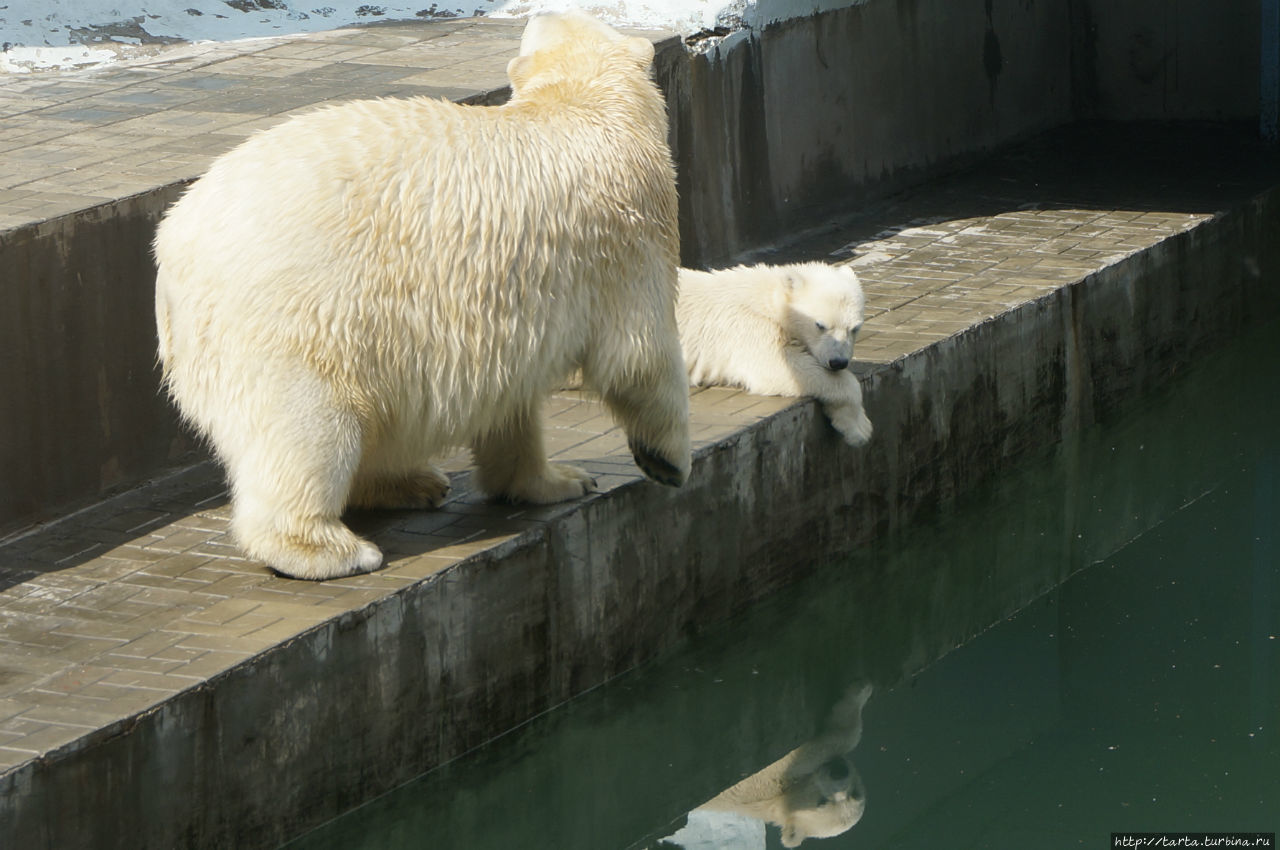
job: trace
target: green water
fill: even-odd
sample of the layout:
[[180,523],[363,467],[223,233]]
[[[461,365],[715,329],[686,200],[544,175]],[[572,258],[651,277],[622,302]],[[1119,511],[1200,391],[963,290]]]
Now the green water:
[[[677,653],[627,675],[289,845],[293,849],[366,848],[761,850],[782,847],[782,826],[745,814],[822,824],[834,836],[803,841],[805,848],[1104,848],[1112,831],[1280,831],[1280,500],[1280,327],[1272,324],[1171,382],[1170,388],[1131,406],[1128,413],[999,475],[994,483],[883,544],[826,568],[732,623],[706,630]],[[752,775],[758,788],[735,792],[735,805],[698,808]],[[861,741],[855,699],[873,688],[860,718]],[[777,763],[790,753],[797,762],[787,775]]]

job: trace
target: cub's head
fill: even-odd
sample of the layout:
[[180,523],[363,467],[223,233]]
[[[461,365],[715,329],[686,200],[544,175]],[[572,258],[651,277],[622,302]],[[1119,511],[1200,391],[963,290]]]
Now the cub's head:
[[834,267],[819,262],[776,267],[781,277],[781,321],[791,343],[802,347],[821,365],[828,370],[837,371],[847,368],[852,358],[854,341],[864,321],[865,298],[855,272],[850,267]]
[[575,10],[562,13],[548,13],[531,18],[522,35],[519,54],[509,62],[507,70],[514,96],[535,85],[550,84],[567,80],[596,79],[604,76],[611,70],[638,71],[647,81],[654,54],[653,44],[645,38],[625,36],[606,24],[583,12]]
[[805,838],[827,838],[843,834],[858,822],[864,814],[866,794],[862,778],[847,755],[840,755],[822,764],[815,773],[787,789],[784,794],[785,816],[782,825],[782,845],[788,848],[797,847]]

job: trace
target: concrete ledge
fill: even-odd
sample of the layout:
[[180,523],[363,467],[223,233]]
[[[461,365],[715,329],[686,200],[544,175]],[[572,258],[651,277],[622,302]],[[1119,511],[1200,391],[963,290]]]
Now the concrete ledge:
[[[837,248],[863,270],[872,312],[860,358],[878,436],[866,452],[845,448],[811,402],[755,398],[716,388],[694,394],[695,471],[687,487],[674,492],[639,481],[619,436],[594,404],[565,394],[548,412],[555,453],[600,472],[604,492],[578,503],[530,511],[488,505],[469,495],[459,472],[457,496],[441,512],[361,515],[353,520],[389,553],[389,568],[369,576],[318,585],[277,579],[238,555],[225,536],[225,499],[214,468],[199,468],[5,547],[3,724],[0,829],[23,847],[273,846],[661,652],[690,632],[724,620],[832,557],[911,521],[914,516],[989,477],[1006,462],[1116,409],[1247,324],[1278,312],[1280,195],[1275,163],[1223,131],[1118,130],[1088,127],[1051,136],[810,239],[793,250],[821,255]],[[1098,185],[1107,186],[1106,149],[1126,176],[1123,194],[1147,200],[1128,209],[1079,178],[1067,153],[1096,164]],[[944,210],[966,197],[968,214],[918,216],[921,210]],[[1124,159],[1138,149],[1148,171],[1135,172]],[[1030,577],[1024,591],[1032,595],[1053,577]],[[903,662],[924,664],[937,646]],[[1174,175],[1179,196],[1160,195]]]

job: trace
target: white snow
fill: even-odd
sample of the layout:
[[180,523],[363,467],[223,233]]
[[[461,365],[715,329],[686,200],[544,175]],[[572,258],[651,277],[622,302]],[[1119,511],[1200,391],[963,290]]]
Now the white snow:
[[[580,4],[564,0],[307,0],[0,0],[0,72],[17,73],[98,65],[156,49],[157,45],[281,36],[380,21],[443,18],[478,15],[520,17],[574,7],[587,9],[615,26],[670,29],[688,35],[726,22],[735,27],[751,3],[746,0],[586,0]],[[808,8],[821,0],[782,0],[782,5]]]

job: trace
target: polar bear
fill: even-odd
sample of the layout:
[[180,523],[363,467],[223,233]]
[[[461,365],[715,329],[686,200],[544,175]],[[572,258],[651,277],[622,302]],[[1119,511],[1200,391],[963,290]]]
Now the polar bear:
[[697,809],[704,812],[723,812],[747,816],[780,826],[783,847],[796,847],[807,838],[827,838],[843,834],[860,820],[865,810],[866,794],[862,779],[849,756],[862,739],[862,712],[873,691],[871,684],[861,683],[848,689],[832,709],[819,734],[768,766],[724,791]]
[[833,426],[854,447],[867,443],[873,428],[863,408],[861,386],[849,369],[855,337],[863,324],[865,301],[859,280],[852,269],[814,262],[785,265],[753,265],[708,272],[680,269],[677,314],[681,340],[691,385],[736,385],[754,394],[812,396],[821,401]]
[[340,522],[344,507],[427,507],[442,503],[449,480],[428,460],[458,446],[471,447],[479,486],[496,498],[546,504],[582,496],[594,486],[588,472],[546,460],[539,409],[553,387],[576,365],[625,430],[636,462],[651,479],[678,487],[689,474],[688,391],[674,316],[678,257],[677,202],[664,102],[650,75],[653,47],[578,12],[532,18],[508,67],[513,96],[501,107],[466,106],[427,98],[356,101],[312,111],[260,133],[225,155],[168,211],[156,234],[158,347],[168,391],[186,418],[205,435],[228,471],[235,533],[244,550],[287,576],[321,580],[377,569],[382,553]]

